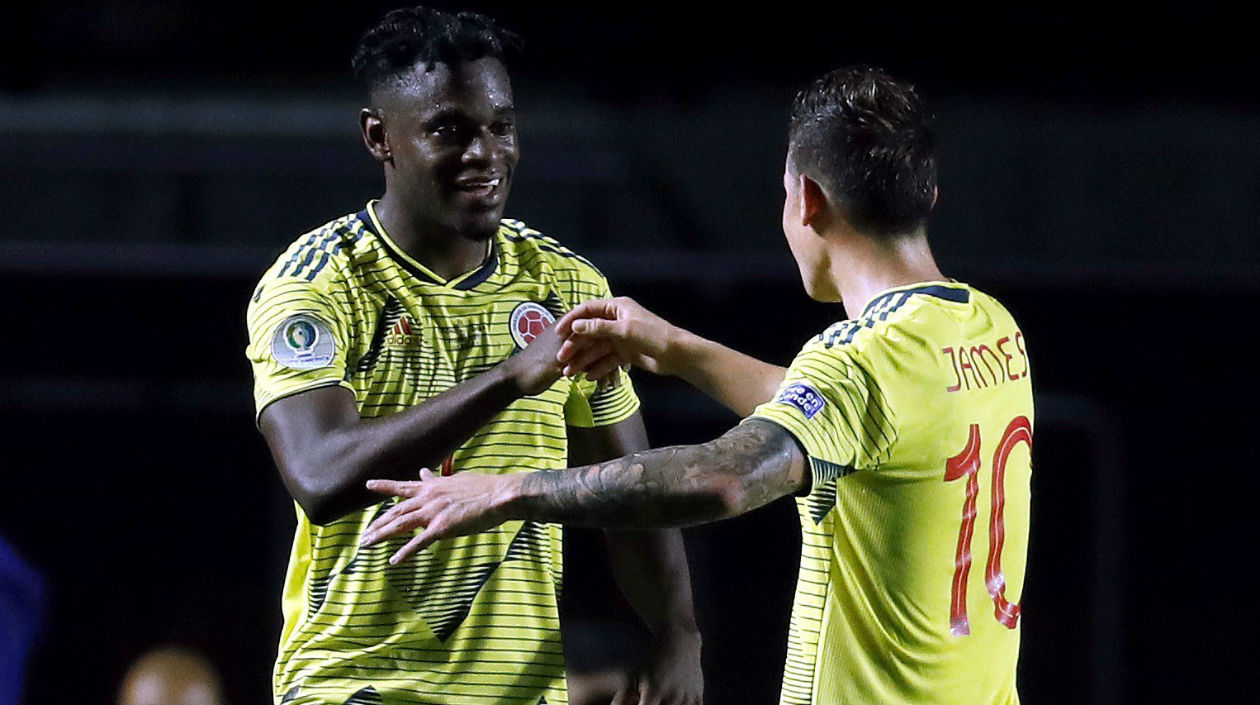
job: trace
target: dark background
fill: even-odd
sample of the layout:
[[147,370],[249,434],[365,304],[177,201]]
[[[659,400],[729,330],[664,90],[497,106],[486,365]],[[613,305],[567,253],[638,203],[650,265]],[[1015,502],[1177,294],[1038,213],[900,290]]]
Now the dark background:
[[[600,263],[618,293],[631,295],[682,325],[780,363],[841,312],[806,299],[778,228],[786,112],[793,90],[822,70],[864,61],[915,81],[938,107],[942,190],[931,238],[946,272],[1001,298],[1020,321],[1029,341],[1038,400],[1032,536],[1024,606],[1021,694],[1025,703],[1233,703],[1254,700],[1255,555],[1257,376],[1252,329],[1260,286],[1260,159],[1253,28],[1236,10],[1203,2],[1134,9],[979,9],[953,5],[927,10],[792,6],[705,10],[681,5],[470,3],[526,35],[527,55],[513,68],[524,154],[509,211]],[[233,703],[265,702],[279,626],[279,593],[294,515],[253,421],[243,319],[246,299],[262,269],[296,236],[379,195],[380,175],[359,146],[348,58],[358,35],[392,5],[375,2],[327,10],[308,4],[94,2],[25,3],[0,11],[0,319],[4,332],[0,428],[7,453],[0,496],[0,531],[49,581],[49,614],[28,675],[28,703],[109,702],[129,661],[154,644],[177,642],[198,647],[220,666]],[[712,704],[774,702],[781,670],[800,531],[790,502],[781,502],[735,521],[687,531]],[[615,598],[590,535],[575,535],[569,563],[574,667],[595,667],[617,653]],[[736,420],[680,383],[636,376],[651,437],[657,444],[706,441]]]

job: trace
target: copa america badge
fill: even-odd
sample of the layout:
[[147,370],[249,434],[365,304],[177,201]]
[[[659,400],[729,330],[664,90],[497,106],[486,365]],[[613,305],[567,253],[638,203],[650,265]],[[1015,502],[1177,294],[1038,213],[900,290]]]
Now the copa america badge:
[[335,342],[327,325],[313,315],[299,314],[287,318],[280,324],[273,335],[271,347],[273,357],[279,364],[292,369],[305,370],[326,367],[332,363],[335,352]]

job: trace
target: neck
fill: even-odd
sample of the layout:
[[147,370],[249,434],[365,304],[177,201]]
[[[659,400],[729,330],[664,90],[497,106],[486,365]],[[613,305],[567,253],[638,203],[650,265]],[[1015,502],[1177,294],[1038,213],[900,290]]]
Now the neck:
[[890,239],[874,239],[856,232],[843,233],[838,238],[823,238],[834,245],[829,259],[831,279],[836,284],[847,314],[851,317],[859,315],[873,298],[884,290],[929,281],[938,281],[944,278],[935,261],[927,242],[925,232],[921,230],[911,235]]
[[444,279],[450,280],[476,268],[484,262],[489,246],[488,241],[471,238],[416,215],[401,206],[401,199],[387,190],[374,207],[375,213],[392,241],[404,252]]

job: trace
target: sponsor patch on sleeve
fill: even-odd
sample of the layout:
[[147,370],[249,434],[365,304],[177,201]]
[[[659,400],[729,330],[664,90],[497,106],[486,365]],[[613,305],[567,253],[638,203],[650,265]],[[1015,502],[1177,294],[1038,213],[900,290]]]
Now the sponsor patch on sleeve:
[[820,393],[808,384],[798,382],[781,389],[774,403],[796,407],[807,419],[811,419],[825,406],[825,400]]
[[292,369],[303,370],[317,369],[331,365],[335,354],[335,342],[328,326],[317,317],[307,314],[298,314],[287,318],[277,327],[271,342],[272,355],[279,364]]

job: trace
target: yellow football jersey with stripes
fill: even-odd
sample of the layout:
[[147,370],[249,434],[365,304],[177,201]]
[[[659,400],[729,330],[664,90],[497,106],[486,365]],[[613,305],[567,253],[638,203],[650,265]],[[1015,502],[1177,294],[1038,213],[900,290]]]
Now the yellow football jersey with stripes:
[[809,495],[798,499],[803,543],[781,698],[783,705],[894,704],[1006,705],[1019,702],[1015,682],[1019,640],[1020,598],[1024,581],[1029,521],[1033,401],[1024,336],[1011,316],[996,300],[960,282],[934,282],[886,291],[874,298],[859,317],[838,323],[807,343],[792,364],[777,395],[752,414],[787,428],[806,452],[813,482]]
[[[405,542],[401,538],[362,550],[358,543],[365,528],[392,500],[351,513],[325,526],[313,525],[298,506],[298,521],[283,598],[284,623],[274,674],[274,696],[279,703],[440,703],[465,704],[567,702],[557,608],[561,574],[561,546],[558,526],[516,521],[477,535],[440,541],[412,559],[391,567],[386,559]],[[590,262],[518,221],[503,220],[481,267],[447,282],[401,251],[387,236],[370,203],[364,211],[335,220],[298,239],[263,276],[248,307],[249,359],[253,365],[257,414],[277,399],[332,384],[354,392],[362,419],[402,412],[496,365],[528,344],[543,328],[581,301],[610,295],[606,280]],[[502,473],[567,467],[566,426],[591,427],[612,424],[632,416],[640,406],[627,377],[604,391],[585,379],[559,379],[548,391],[513,402],[444,461],[442,472]]]

